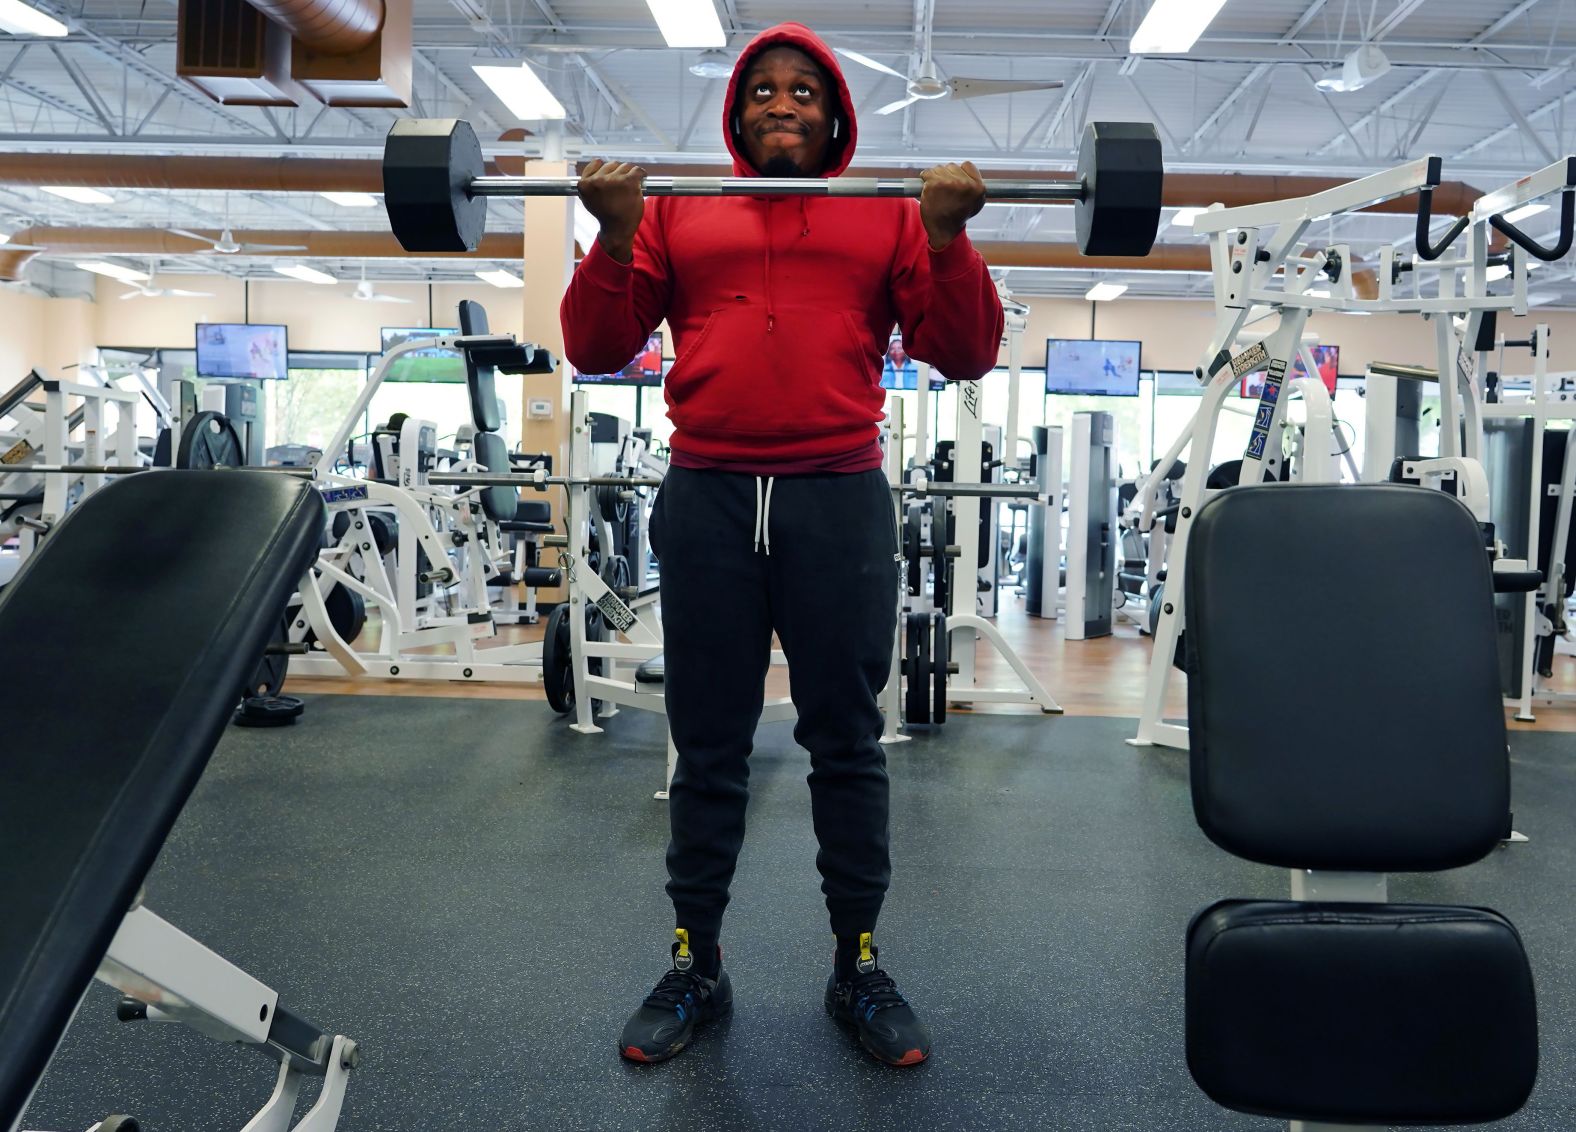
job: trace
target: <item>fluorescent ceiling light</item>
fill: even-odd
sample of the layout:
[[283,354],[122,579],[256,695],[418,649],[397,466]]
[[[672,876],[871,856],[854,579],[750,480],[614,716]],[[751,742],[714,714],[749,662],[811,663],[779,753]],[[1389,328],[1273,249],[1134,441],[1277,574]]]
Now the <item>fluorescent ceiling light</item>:
[[76,186],[39,186],[41,190],[47,193],[82,204],[115,204],[114,198],[96,189]]
[[1540,214],[1549,210],[1550,206],[1545,203],[1531,203],[1514,210],[1504,215],[1503,219],[1512,223],[1518,223],[1533,216]]
[[1223,6],[1226,0],[1155,0],[1130,42],[1129,51],[1135,54],[1182,53],[1189,51]]
[[128,283],[144,282],[150,279],[149,274],[111,262],[103,261],[84,261],[74,264],[79,269],[113,278]]
[[524,287],[523,279],[502,268],[475,272],[476,277],[496,287],[518,289]]
[[1171,226],[1185,228],[1191,228],[1196,218],[1206,212],[1206,208],[1193,207],[1179,208],[1174,214],[1170,222]]
[[1128,285],[1106,282],[1102,282],[1095,285],[1086,293],[1085,298],[1090,301],[1108,301],[1116,298],[1128,291]]
[[378,202],[376,197],[371,194],[360,192],[323,192],[319,194],[331,202],[344,207],[366,208],[376,206]]
[[726,46],[726,38],[712,0],[645,0],[669,48],[720,48]]
[[334,284],[339,281],[333,275],[301,264],[274,265],[273,269],[276,273],[302,281],[322,285]]
[[51,37],[65,37],[69,29],[60,21],[18,0],[0,0],[0,29],[11,34]]
[[529,121],[566,118],[566,110],[526,62],[513,65],[473,65],[473,70],[488,86],[510,112],[520,119]]

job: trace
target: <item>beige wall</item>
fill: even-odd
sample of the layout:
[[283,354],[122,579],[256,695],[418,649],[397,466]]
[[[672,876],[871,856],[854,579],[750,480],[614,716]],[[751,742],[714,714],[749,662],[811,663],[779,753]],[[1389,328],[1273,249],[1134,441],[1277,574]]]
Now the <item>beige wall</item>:
[[[376,292],[409,299],[405,304],[353,300],[354,284],[316,285],[286,279],[254,281],[249,285],[219,276],[159,276],[160,284],[171,288],[211,292],[210,298],[167,297],[120,300],[127,287],[112,280],[100,280],[93,327],[96,344],[107,346],[192,348],[197,322],[230,322],[281,323],[287,326],[290,349],[378,353],[382,326],[429,326],[429,289],[427,284],[377,283]],[[480,301],[487,309],[492,330],[524,336],[517,294],[478,282],[474,285],[432,285],[430,319],[440,326],[456,326],[456,307],[461,298]]]

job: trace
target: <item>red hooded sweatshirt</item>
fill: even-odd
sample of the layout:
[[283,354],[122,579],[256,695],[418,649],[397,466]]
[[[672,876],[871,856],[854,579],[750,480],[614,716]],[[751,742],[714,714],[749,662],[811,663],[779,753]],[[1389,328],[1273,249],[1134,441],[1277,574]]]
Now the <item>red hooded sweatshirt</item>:
[[[1003,330],[1003,310],[985,262],[962,233],[940,252],[931,252],[916,200],[815,197],[648,197],[629,265],[619,264],[595,240],[575,272],[560,307],[566,357],[583,373],[615,372],[630,362],[665,316],[672,332],[676,361],[664,383],[675,464],[765,474],[826,470],[854,472],[881,466],[877,429],[885,408],[880,367],[894,323],[901,328],[905,350],[952,380],[976,380],[994,367]],[[791,45],[815,59],[835,82],[839,136],[830,142],[828,176],[840,175],[852,161],[857,135],[852,99],[834,53],[803,24],[784,23],[760,33],[740,55],[724,99],[724,132],[737,176],[758,176],[735,140],[732,123],[740,79],[753,56],[772,46]]]

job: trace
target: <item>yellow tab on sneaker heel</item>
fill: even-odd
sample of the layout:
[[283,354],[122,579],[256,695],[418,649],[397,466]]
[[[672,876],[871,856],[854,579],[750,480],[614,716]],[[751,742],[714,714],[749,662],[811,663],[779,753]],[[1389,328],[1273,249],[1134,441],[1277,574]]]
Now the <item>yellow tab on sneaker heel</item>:
[[870,961],[874,959],[871,948],[873,939],[873,933],[866,932],[859,935],[859,957],[860,961]]
[[688,958],[690,953],[689,950],[689,934],[687,930],[682,928],[676,928],[675,931],[679,944],[678,956],[682,958]]

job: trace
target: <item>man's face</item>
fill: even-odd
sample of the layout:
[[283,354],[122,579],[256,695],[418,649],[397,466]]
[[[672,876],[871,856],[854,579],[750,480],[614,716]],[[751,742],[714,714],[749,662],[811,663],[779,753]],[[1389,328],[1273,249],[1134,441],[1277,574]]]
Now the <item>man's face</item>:
[[889,347],[888,355],[894,366],[899,367],[903,366],[906,362],[907,358],[902,344],[898,342],[892,342]]
[[753,59],[741,82],[739,113],[742,149],[750,162],[760,173],[770,176],[818,176],[824,172],[831,137],[833,96],[823,70],[806,53],[787,46],[770,49]]

